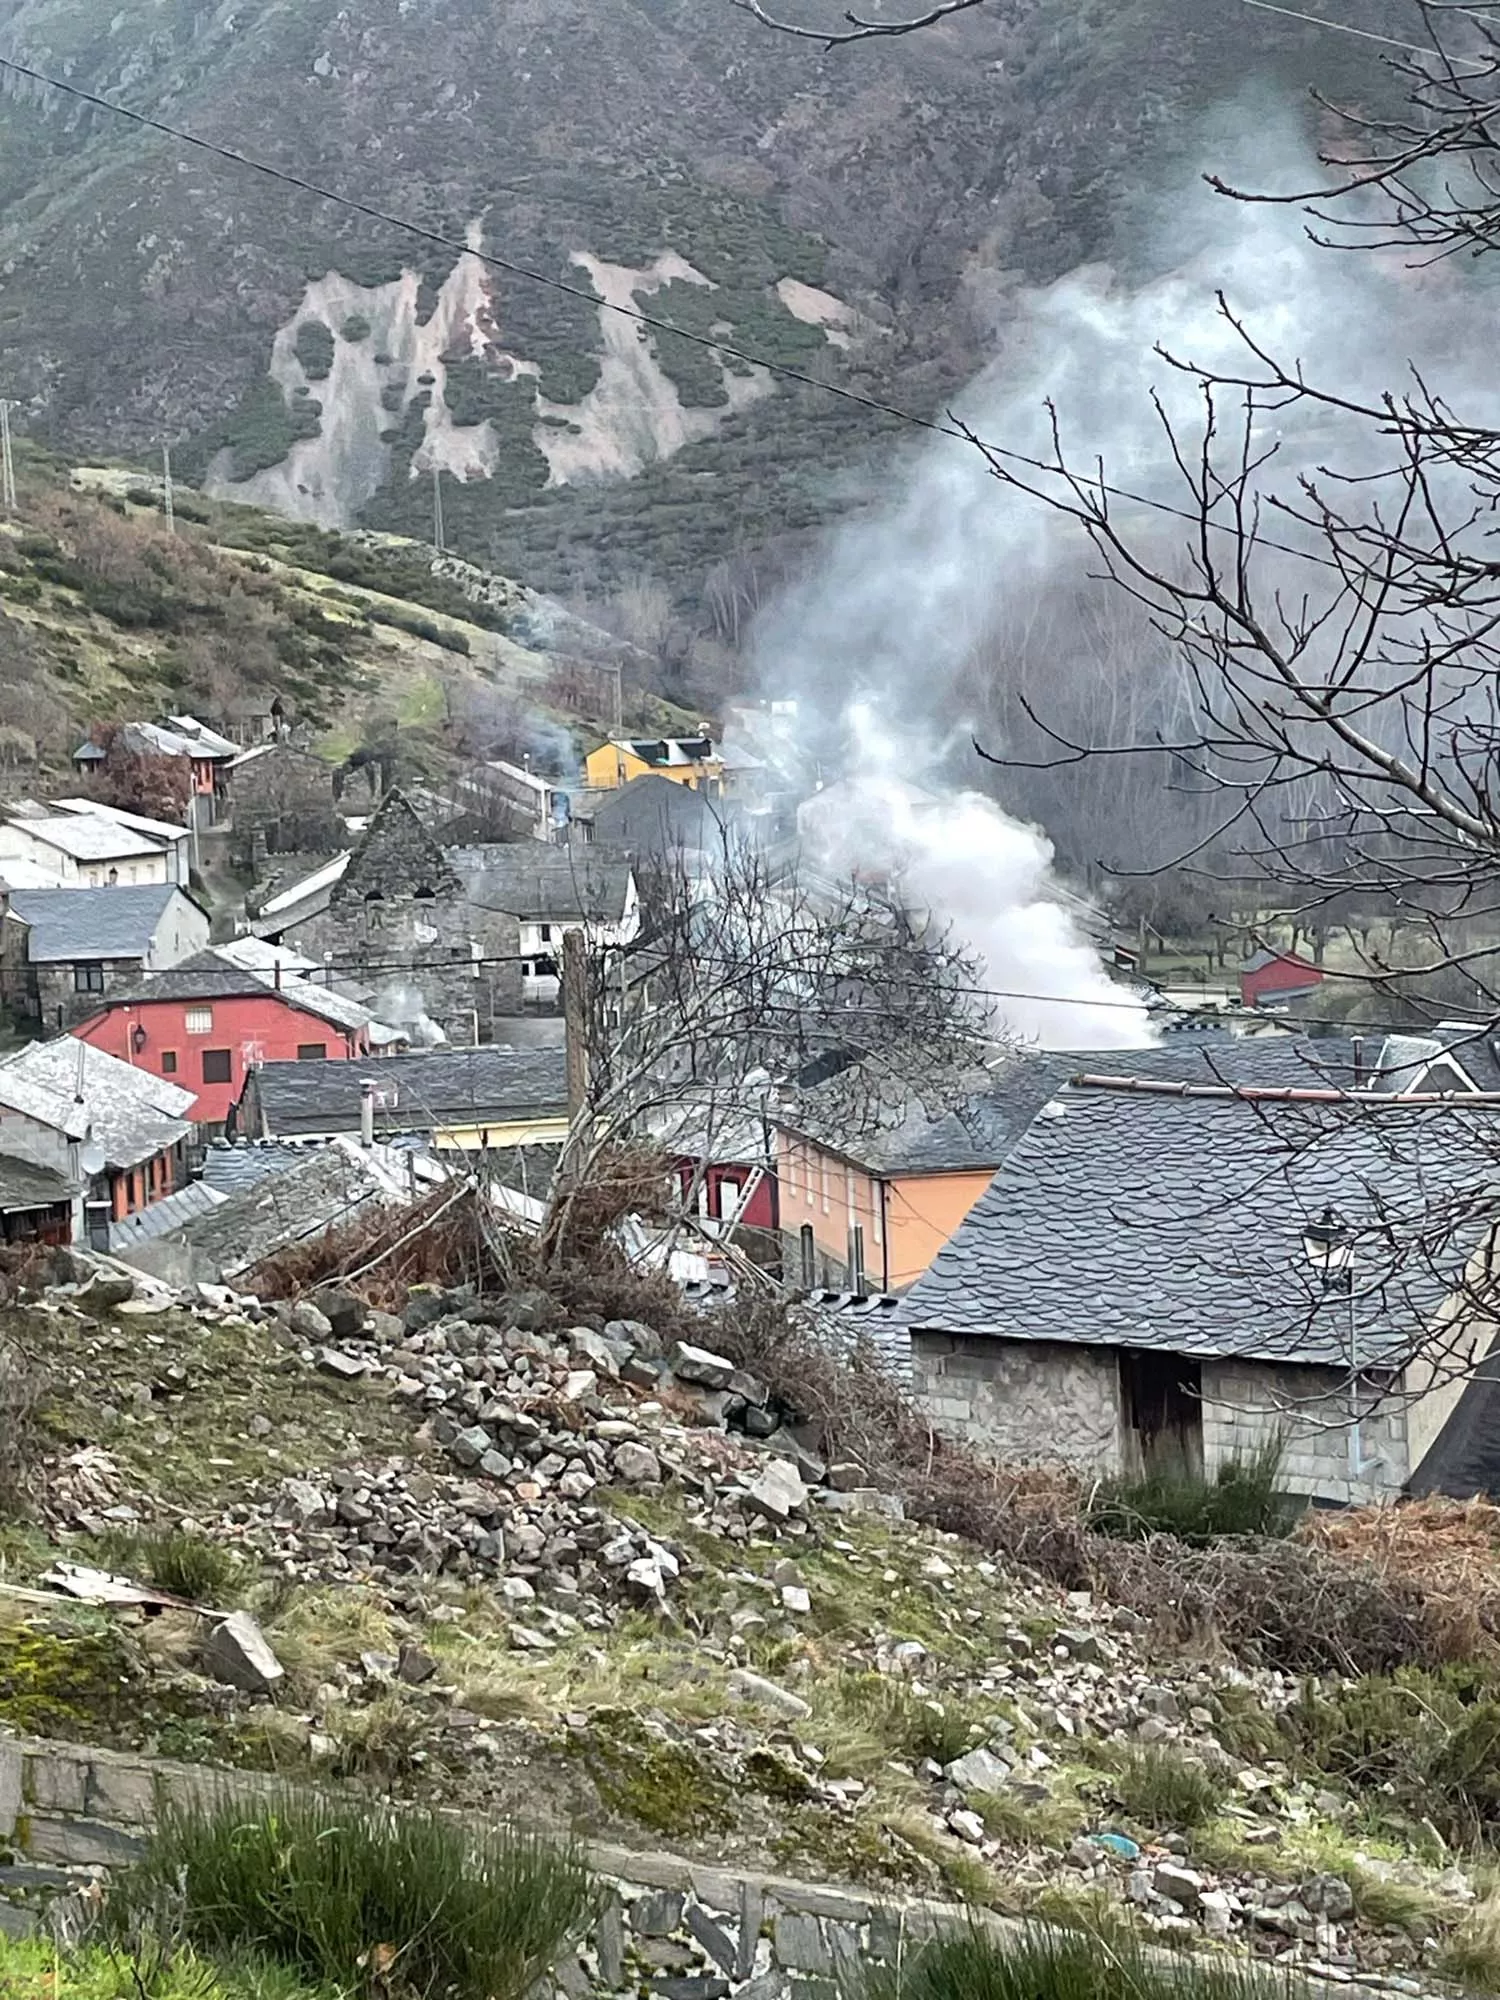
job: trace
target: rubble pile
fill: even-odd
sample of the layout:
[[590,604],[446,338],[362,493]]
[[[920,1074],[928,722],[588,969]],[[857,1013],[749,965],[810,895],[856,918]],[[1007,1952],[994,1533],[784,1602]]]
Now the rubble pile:
[[517,1608],[538,1597],[598,1628],[609,1624],[609,1599],[664,1604],[681,1569],[682,1552],[621,1520],[595,1497],[606,1486],[649,1493],[669,1484],[693,1503],[696,1521],[731,1544],[764,1534],[805,1535],[812,1509],[891,1508],[885,1497],[862,1489],[857,1469],[820,1464],[772,1408],[768,1390],[720,1354],[679,1341],[668,1348],[644,1322],[616,1320],[555,1335],[535,1330],[542,1306],[528,1295],[499,1299],[433,1292],[416,1294],[403,1317],[372,1312],[342,1293],[274,1309],[310,1367],[350,1382],[377,1377],[419,1420],[415,1443],[436,1446],[450,1470],[414,1466],[407,1458],[337,1468],[329,1477],[289,1476],[275,1498],[225,1521],[266,1558],[293,1573],[335,1578],[368,1569],[495,1580]]

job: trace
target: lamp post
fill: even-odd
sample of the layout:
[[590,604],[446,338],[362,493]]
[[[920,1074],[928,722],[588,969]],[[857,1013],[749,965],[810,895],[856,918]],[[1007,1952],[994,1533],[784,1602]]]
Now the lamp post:
[[1306,1224],[1303,1233],[1304,1254],[1319,1276],[1325,1294],[1342,1292],[1348,1299],[1348,1343],[1352,1419],[1349,1436],[1349,1466],[1351,1485],[1363,1477],[1358,1340],[1354,1292],[1354,1231],[1332,1204],[1326,1205],[1317,1221]]

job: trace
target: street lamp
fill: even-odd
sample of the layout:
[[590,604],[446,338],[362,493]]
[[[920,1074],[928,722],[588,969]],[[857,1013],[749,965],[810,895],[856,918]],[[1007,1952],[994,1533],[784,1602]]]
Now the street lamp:
[[1319,1276],[1325,1293],[1344,1293],[1348,1300],[1348,1344],[1352,1419],[1349,1438],[1350,1484],[1361,1479],[1363,1472],[1360,1415],[1360,1390],[1357,1325],[1354,1292],[1354,1244],[1352,1227],[1331,1204],[1324,1207],[1319,1219],[1305,1224],[1302,1237],[1305,1256]]
[[1325,1290],[1352,1290],[1353,1268],[1353,1244],[1351,1227],[1332,1205],[1326,1205],[1317,1221],[1306,1223],[1303,1233],[1303,1247],[1308,1260],[1319,1273]]

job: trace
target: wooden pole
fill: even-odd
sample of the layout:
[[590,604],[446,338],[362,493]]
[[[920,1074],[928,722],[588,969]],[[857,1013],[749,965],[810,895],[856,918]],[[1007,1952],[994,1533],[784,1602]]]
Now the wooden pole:
[[587,963],[585,940],[581,930],[570,928],[564,931],[562,955],[562,982],[565,1029],[567,1093],[570,1118],[576,1118],[583,1109],[588,1089],[588,1018]]

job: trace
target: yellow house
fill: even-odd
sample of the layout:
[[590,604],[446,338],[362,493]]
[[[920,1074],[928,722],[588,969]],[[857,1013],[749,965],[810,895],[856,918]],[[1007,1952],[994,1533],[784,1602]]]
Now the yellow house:
[[641,775],[653,774],[715,796],[725,788],[725,763],[709,736],[672,739],[610,739],[585,758],[586,783],[597,789],[619,789]]
[[507,1120],[494,1118],[446,1124],[434,1129],[431,1142],[438,1151],[473,1151],[526,1146],[561,1145],[568,1136],[570,1121],[565,1111],[553,1116],[540,1116]]

